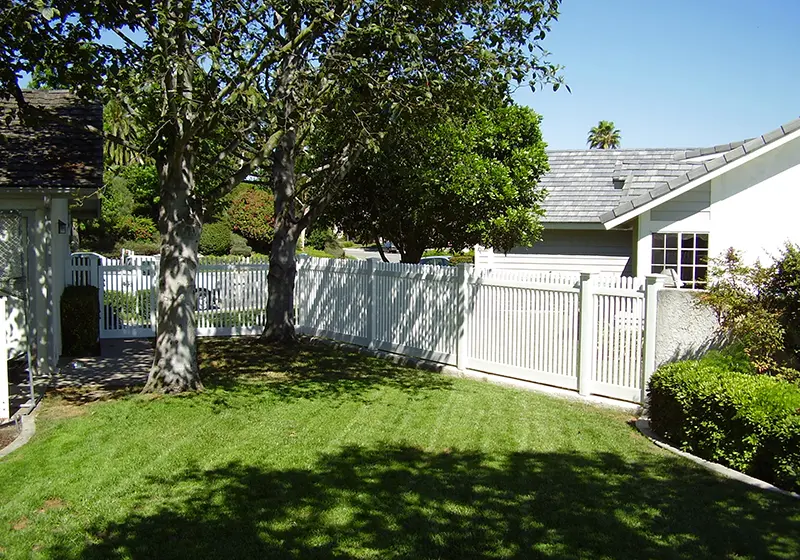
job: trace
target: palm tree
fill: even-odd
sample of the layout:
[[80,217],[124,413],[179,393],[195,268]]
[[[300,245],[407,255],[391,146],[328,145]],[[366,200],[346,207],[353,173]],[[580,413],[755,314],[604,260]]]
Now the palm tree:
[[621,142],[620,130],[616,129],[613,122],[601,120],[597,126],[591,128],[587,140],[590,149],[596,148],[599,149],[614,149],[618,148]]

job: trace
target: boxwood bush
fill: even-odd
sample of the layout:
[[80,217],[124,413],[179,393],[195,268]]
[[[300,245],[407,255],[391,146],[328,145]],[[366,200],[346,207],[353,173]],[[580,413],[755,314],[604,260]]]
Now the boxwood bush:
[[60,306],[62,337],[62,355],[74,357],[94,355],[99,355],[99,317],[100,313],[98,297],[98,288],[91,286],[67,286],[63,291],[60,302]]
[[652,429],[685,451],[732,468],[792,491],[800,491],[800,386],[779,378],[755,374],[745,355],[712,353],[700,360],[674,363],[659,368],[652,376],[649,386],[649,412]]

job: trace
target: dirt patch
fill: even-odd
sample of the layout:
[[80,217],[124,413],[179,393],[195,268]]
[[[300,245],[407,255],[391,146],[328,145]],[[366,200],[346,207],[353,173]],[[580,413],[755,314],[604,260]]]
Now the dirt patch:
[[38,513],[45,513],[50,510],[66,507],[66,503],[59,498],[49,498],[43,503],[42,507],[37,510]]
[[4,448],[10,444],[11,442],[15,440],[19,432],[19,431],[16,425],[10,425],[6,426],[0,427],[0,449]]
[[25,529],[28,525],[29,521],[27,517],[24,516],[22,517],[12,524],[12,529],[16,531]]

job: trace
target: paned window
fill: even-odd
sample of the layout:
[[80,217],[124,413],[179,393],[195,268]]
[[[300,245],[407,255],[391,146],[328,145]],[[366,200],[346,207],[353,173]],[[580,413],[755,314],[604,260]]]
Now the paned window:
[[656,273],[668,273],[671,269],[682,282],[682,287],[693,289],[705,289],[707,281],[708,261],[708,233],[657,233],[652,235],[652,265],[651,272]]

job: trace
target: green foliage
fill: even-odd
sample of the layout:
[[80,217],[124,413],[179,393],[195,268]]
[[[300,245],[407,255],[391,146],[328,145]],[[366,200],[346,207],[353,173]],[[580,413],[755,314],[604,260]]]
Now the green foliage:
[[613,122],[601,120],[598,125],[591,128],[587,139],[590,149],[614,149],[619,148],[621,141],[620,131],[616,129]]
[[649,383],[649,415],[655,431],[683,449],[696,455],[731,467],[789,490],[800,491],[800,387],[787,381],[753,373],[748,357],[741,355],[712,354],[700,360],[667,364],[654,373]]
[[135,201],[133,195],[127,186],[127,182],[121,177],[117,176],[110,179],[107,183],[104,189],[100,194],[101,208],[100,223],[104,230],[115,237],[119,237],[118,233],[120,225],[124,220],[132,216],[135,205]]
[[779,321],[785,332],[786,349],[792,353],[796,364],[800,362],[800,246],[787,242],[764,285],[764,292],[772,302],[775,309],[779,310]]
[[60,305],[63,354],[72,357],[99,355],[99,321],[100,317],[98,288],[91,286],[66,286],[62,294]]
[[231,255],[249,257],[253,253],[252,248],[248,245],[247,240],[243,237],[235,233],[232,233],[231,238],[231,246],[230,253]]
[[347,179],[347,193],[332,205],[329,215],[350,234],[363,238],[380,236],[391,241],[398,247],[405,262],[417,262],[427,247],[451,247],[458,250],[477,244],[496,246],[506,251],[517,245],[533,244],[540,236],[540,204],[545,194],[538,186],[539,179],[548,169],[546,153],[539,126],[540,117],[529,109],[504,103],[493,103],[491,111],[474,108],[464,113],[422,113],[407,116],[384,137],[380,152],[364,155]]
[[474,250],[471,250],[465,253],[459,253],[455,255],[450,258],[450,262],[452,265],[465,264],[474,264]]
[[127,240],[122,240],[115,245],[113,252],[109,255],[117,257],[120,255],[121,249],[125,249],[133,251],[136,255],[156,255],[160,254],[160,244],[156,242]]
[[710,280],[707,290],[699,295],[700,301],[711,307],[717,314],[722,329],[731,342],[740,346],[758,372],[779,375],[791,379],[797,378],[797,355],[787,351],[788,342],[787,327],[793,334],[799,331],[797,323],[792,323],[792,307],[800,303],[795,286],[800,285],[800,275],[794,276],[800,269],[797,250],[790,245],[784,252],[785,256],[772,267],[765,267],[757,263],[751,267],[743,262],[741,253],[731,248],[721,258],[712,260],[710,271]]
[[306,245],[321,251],[326,249],[326,247],[336,245],[338,241],[331,228],[325,228],[315,227],[309,231],[306,237]]
[[140,290],[135,293],[113,290],[108,290],[103,292],[103,301],[112,322],[116,318],[124,323],[149,324],[151,315],[151,294],[150,290]]
[[139,216],[125,216],[116,227],[116,233],[122,239],[142,243],[158,243],[160,239],[158,230],[156,225],[151,218]]
[[227,212],[227,219],[233,231],[249,241],[255,243],[261,247],[270,244],[273,238],[275,225],[274,210],[274,197],[268,192],[250,187],[241,189],[232,199]]
[[119,172],[119,176],[124,179],[127,187],[131,193],[137,206],[137,210],[144,215],[148,216],[152,215],[158,204],[159,200],[159,179],[157,171],[154,165],[135,165],[131,164],[121,168]]
[[201,234],[199,245],[200,252],[203,254],[214,255],[225,255],[230,252],[232,245],[232,234],[228,225],[222,222],[204,224]]

